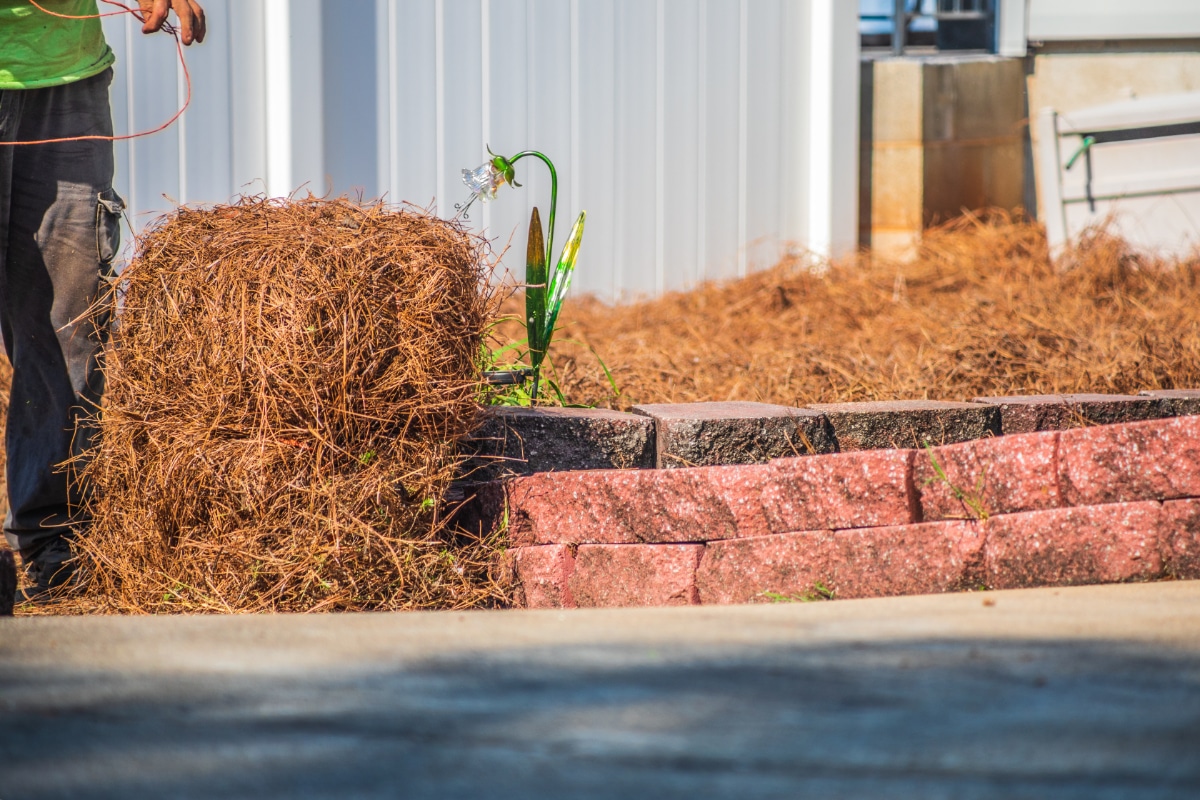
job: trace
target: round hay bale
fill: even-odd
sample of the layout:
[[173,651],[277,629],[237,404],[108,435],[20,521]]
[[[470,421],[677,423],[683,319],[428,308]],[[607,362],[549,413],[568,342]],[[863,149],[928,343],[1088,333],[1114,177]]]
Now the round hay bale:
[[118,320],[106,362],[107,388],[97,448],[84,467],[93,523],[79,544],[84,569],[80,600],[97,608],[121,612],[208,611],[296,611],[472,607],[497,601],[502,591],[489,577],[497,547],[443,529],[437,517],[457,463],[456,446],[476,425],[481,343],[495,312],[487,285],[486,243],[453,224],[419,212],[336,200],[276,201],[245,197],[231,206],[181,210],[155,224],[138,242],[137,255],[120,280]]

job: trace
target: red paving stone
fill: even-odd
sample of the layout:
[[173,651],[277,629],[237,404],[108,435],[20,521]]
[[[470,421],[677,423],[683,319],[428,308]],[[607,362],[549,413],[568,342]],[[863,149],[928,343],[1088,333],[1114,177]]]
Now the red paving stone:
[[1156,579],[1163,576],[1164,563],[1159,542],[1159,533],[1163,518],[1160,503],[1146,502],[1032,512],[994,517],[986,522],[986,581],[989,588],[1002,589],[1106,583]]
[[514,568],[522,596],[517,602],[524,608],[569,608],[575,606],[568,583],[574,568],[574,557],[570,547],[563,545],[516,548],[509,551],[512,555]]
[[[919,451],[914,459],[914,480],[924,521],[952,519],[978,519],[983,515],[991,515],[1056,508],[1063,505],[1058,485],[1057,464],[1058,432],[1049,432],[999,437]],[[945,476],[944,481],[934,468],[934,460]],[[963,497],[956,496],[956,489]]]
[[696,584],[696,570],[704,550],[704,545],[581,545],[576,552],[575,569],[569,581],[570,592],[578,607],[614,607],[692,605],[698,603]]
[[774,476],[774,471],[767,465],[714,467],[684,470],[647,470],[544,473],[512,480],[507,486],[510,540],[517,546],[559,543],[587,544],[686,543],[768,533],[761,503],[763,488]]
[[1176,579],[1185,580],[1200,579],[1200,500],[1180,500],[1163,503],[1162,539],[1161,544],[1164,557],[1167,561],[1167,572]]
[[[769,465],[709,467],[703,472],[716,496],[720,498],[734,522],[735,536],[742,537],[765,535],[771,532],[770,524],[765,512],[764,495],[777,478],[776,469]],[[712,536],[708,539],[730,538],[726,536]]]
[[763,492],[763,506],[771,532],[778,533],[813,530],[871,527],[908,524],[916,521],[916,498],[911,476],[911,468],[915,450],[874,450],[832,455],[783,459],[772,462],[776,470],[775,480],[767,484]]
[[817,583],[831,580],[824,568],[831,550],[833,531],[810,531],[708,543],[696,575],[701,604],[717,604],[771,602],[770,592],[785,596],[804,596],[812,593]]
[[1149,500],[1166,500],[1200,496],[1200,417],[1191,416],[1123,425],[1087,428],[1063,432],[1060,438],[1059,472],[1064,499],[1069,505],[1082,506]]
[[927,524],[838,531],[811,531],[709,543],[696,578],[702,604],[791,601],[820,598],[820,587],[833,591],[836,597],[851,598],[946,592],[971,588],[982,583],[983,535],[980,524],[958,521]]

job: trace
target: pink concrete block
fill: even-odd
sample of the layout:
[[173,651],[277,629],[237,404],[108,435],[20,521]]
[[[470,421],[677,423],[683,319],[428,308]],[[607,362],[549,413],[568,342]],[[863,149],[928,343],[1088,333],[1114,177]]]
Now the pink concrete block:
[[984,536],[980,523],[959,521],[840,531],[810,531],[707,544],[696,579],[702,604],[798,601],[820,598],[822,589],[832,590],[838,598],[872,597],[947,592],[972,588],[982,582]]
[[1167,561],[1166,572],[1179,580],[1200,580],[1200,500],[1178,500],[1164,503],[1161,544],[1164,557]]
[[835,550],[832,531],[809,531],[708,543],[696,575],[700,602],[706,605],[763,602],[773,602],[772,594],[787,597],[802,597],[813,594],[818,583],[827,586],[833,578],[826,568],[831,560],[830,555]]
[[704,549],[703,545],[582,545],[577,549],[575,570],[569,582],[571,593],[578,607],[614,607],[692,605],[698,602],[695,579],[696,570]]
[[[776,469],[769,465],[711,467],[698,470],[707,480],[715,496],[719,497],[733,522],[733,529],[736,537],[745,537],[765,535],[771,532],[764,505],[764,495],[769,487],[773,485],[777,475]],[[707,540],[731,538],[727,536],[710,536]]]
[[570,547],[563,545],[514,548],[509,551],[518,589],[517,604],[528,609],[547,608],[575,608],[568,582],[574,570],[574,556]]
[[915,453],[911,450],[877,450],[841,454],[776,460],[772,464],[776,470],[776,478],[763,490],[763,506],[770,529],[777,533],[811,530],[870,527],[908,524],[916,521],[917,503],[912,478],[912,464]]
[[561,543],[595,544],[686,543],[765,533],[767,524],[761,506],[762,488],[775,474],[767,465],[669,470],[601,471],[538,474],[510,481],[506,490],[510,541],[518,545]]
[[[914,463],[914,481],[919,497],[923,520],[976,519],[992,515],[1055,508],[1063,505],[1058,485],[1057,452],[1058,432],[1006,436],[918,451]],[[938,476],[934,461],[945,477]]]
[[1188,416],[1162,420],[1073,430],[1061,433],[1059,448],[1060,483],[1066,503],[1079,506],[1148,500],[1167,500],[1200,496],[1200,417]]
[[1159,543],[1162,509],[1158,503],[1145,502],[1030,512],[994,517],[987,521],[986,565],[988,586],[995,589],[1092,584],[1152,580],[1163,576],[1164,565]]

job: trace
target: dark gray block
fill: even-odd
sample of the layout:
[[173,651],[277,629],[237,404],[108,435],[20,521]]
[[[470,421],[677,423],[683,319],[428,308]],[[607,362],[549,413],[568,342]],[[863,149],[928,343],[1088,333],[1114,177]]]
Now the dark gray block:
[[1165,412],[1169,412],[1168,416],[1200,415],[1200,390],[1192,389],[1182,389],[1180,390],[1162,390],[1142,391],[1138,395],[1157,399],[1162,403]]
[[834,452],[836,448],[828,422],[820,413],[797,408],[750,402],[711,402],[683,404],[652,404],[635,406],[632,412],[655,420],[658,468],[763,463],[778,457]]
[[1000,417],[995,409],[977,404],[921,400],[889,401],[809,405],[810,409],[823,413],[831,422],[840,451],[873,449],[922,447],[926,442],[935,446],[978,439],[1000,434]]
[[650,468],[654,466],[654,427],[652,421],[640,416],[604,409],[540,408],[536,409],[499,407],[488,410],[489,418],[478,432],[465,444],[465,451],[470,457],[463,476],[472,481],[492,480],[500,477],[550,471],[601,469]]
[[1121,395],[1091,394],[1058,394],[1048,395],[974,398],[974,402],[998,408],[1001,416],[1001,429],[1004,434],[1010,434],[1132,422],[1171,416],[1170,411],[1156,398]]

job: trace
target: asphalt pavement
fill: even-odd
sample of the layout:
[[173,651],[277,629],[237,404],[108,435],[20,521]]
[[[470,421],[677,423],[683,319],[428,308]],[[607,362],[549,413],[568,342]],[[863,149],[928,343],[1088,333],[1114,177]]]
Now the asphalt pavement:
[[0,619],[0,798],[703,798],[1200,798],[1200,582],[1163,583],[732,607],[299,616]]

